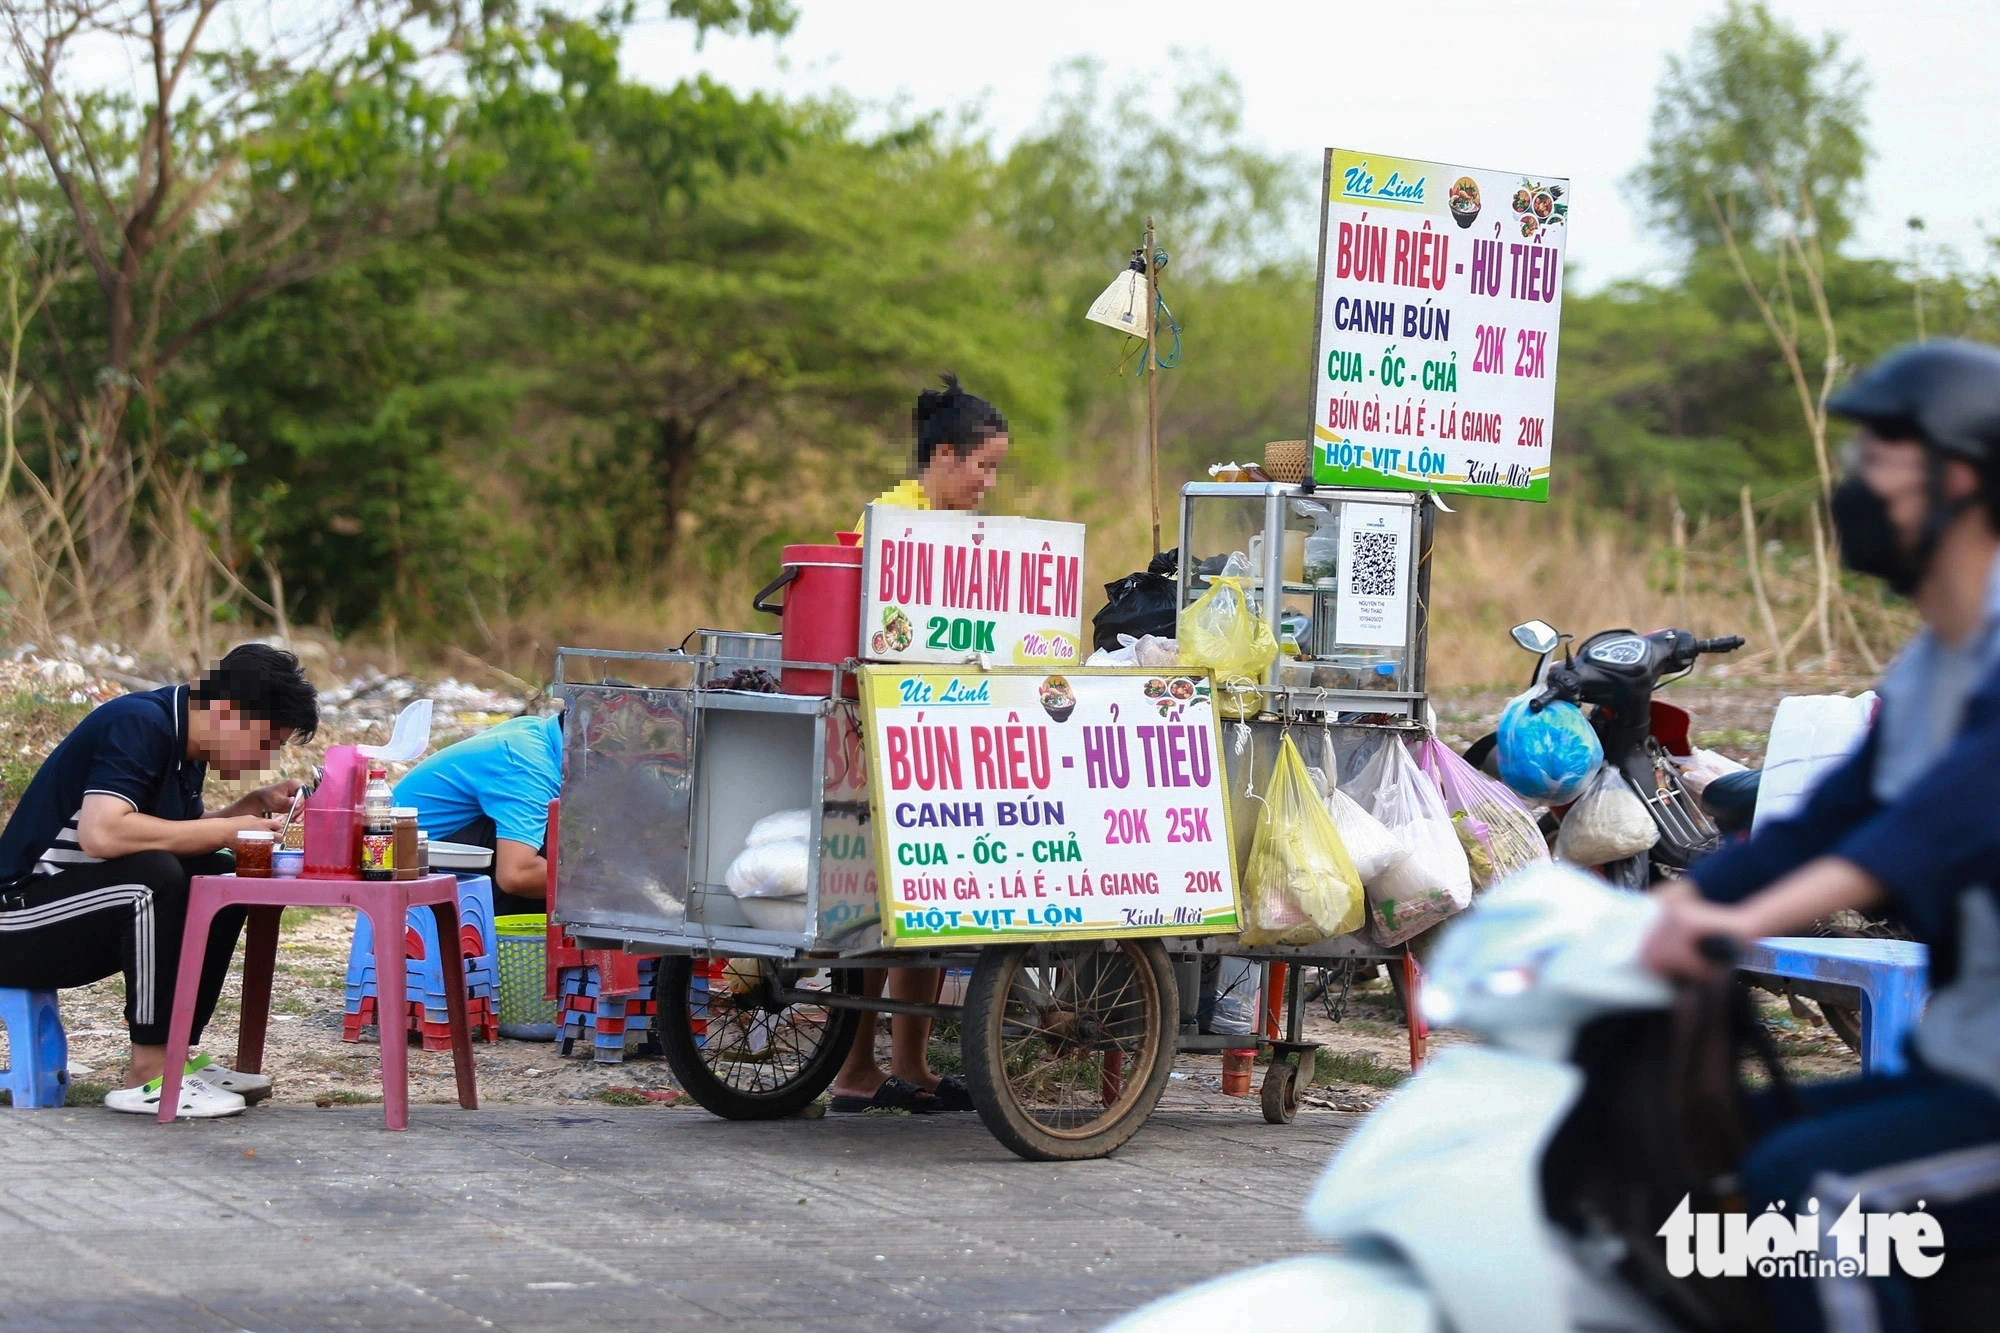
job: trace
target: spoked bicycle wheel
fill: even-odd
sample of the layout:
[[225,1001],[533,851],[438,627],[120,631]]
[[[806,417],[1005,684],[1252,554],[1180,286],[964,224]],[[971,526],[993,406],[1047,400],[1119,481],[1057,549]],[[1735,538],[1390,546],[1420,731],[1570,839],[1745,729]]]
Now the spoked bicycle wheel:
[[825,990],[844,995],[861,994],[860,971],[841,968],[817,975],[755,959],[732,959],[718,967],[686,955],[663,958],[656,978],[656,1022],[666,1059],[680,1084],[702,1107],[726,1119],[751,1120],[778,1118],[798,1113],[829,1086],[848,1050],[862,1017],[857,1011],[780,999],[783,990]]
[[1151,939],[988,947],[982,953],[968,987],[960,1043],[973,1099],[986,1127],[1013,1152],[1032,1160],[1083,1160],[1107,1155],[1131,1138],[1157,1102],[1172,1069],[1178,1003],[1175,978],[1163,947]]

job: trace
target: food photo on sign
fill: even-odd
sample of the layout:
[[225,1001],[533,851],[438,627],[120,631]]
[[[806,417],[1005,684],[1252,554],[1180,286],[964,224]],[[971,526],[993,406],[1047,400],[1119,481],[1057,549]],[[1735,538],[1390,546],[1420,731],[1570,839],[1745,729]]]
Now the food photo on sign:
[[1314,373],[1312,479],[1324,485],[1455,492],[1540,501],[1547,498],[1569,185],[1566,180],[1330,149],[1325,154]]

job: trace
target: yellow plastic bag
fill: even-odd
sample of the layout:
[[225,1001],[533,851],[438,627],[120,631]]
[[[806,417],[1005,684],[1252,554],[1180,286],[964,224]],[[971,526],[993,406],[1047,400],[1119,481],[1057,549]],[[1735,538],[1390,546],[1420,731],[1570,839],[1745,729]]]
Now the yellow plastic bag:
[[1260,696],[1255,689],[1279,652],[1266,621],[1252,613],[1243,579],[1225,576],[1214,578],[1208,590],[1178,614],[1177,635],[1182,664],[1208,668],[1213,672],[1216,702],[1221,715],[1241,719],[1261,711]]
[[1356,931],[1364,922],[1364,899],[1358,873],[1289,735],[1281,743],[1253,841],[1243,885],[1246,902],[1246,926],[1241,938],[1247,945],[1301,945]]

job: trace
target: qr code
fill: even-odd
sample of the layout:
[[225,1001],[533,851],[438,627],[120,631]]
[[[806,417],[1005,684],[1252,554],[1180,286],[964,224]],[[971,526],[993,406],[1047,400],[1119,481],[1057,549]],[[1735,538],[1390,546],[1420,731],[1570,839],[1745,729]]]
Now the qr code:
[[1397,593],[1398,544],[1400,534],[1391,532],[1358,532],[1354,534],[1349,571],[1349,593],[1356,596],[1375,597],[1394,597]]

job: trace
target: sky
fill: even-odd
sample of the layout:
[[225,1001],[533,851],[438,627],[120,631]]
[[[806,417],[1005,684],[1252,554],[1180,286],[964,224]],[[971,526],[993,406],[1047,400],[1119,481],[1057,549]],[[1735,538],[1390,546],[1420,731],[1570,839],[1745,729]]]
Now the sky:
[[[1722,11],[1720,0],[1437,0],[1421,5],[1195,0],[1156,0],[1142,7],[1091,0],[1015,0],[1003,5],[952,0],[798,0],[802,21],[784,41],[711,36],[699,51],[688,26],[651,21],[630,35],[624,56],[631,75],[668,85],[699,70],[735,87],[796,95],[840,89],[870,104],[898,103],[917,113],[977,105],[1001,148],[1035,126],[1058,63],[1082,54],[1102,61],[1110,85],[1171,74],[1175,48],[1205,57],[1234,75],[1243,89],[1246,136],[1262,149],[1317,164],[1326,146],[1572,180],[1569,264],[1583,286],[1671,272],[1674,256],[1659,225],[1623,182],[1645,155],[1653,97],[1669,54],[1688,50],[1696,26]],[[1924,217],[1926,246],[1952,246],[1967,262],[1983,262],[1983,234],[2000,231],[2000,181],[1993,127],[2000,124],[2000,81],[1992,77],[1992,53],[2000,48],[2000,5],[1991,0],[1772,0],[1773,10],[1806,33],[1840,32],[1867,69],[1870,163],[1857,249],[1902,260],[1911,259],[1910,215]],[[1317,218],[1301,220],[1300,249],[1310,252]]]

